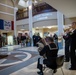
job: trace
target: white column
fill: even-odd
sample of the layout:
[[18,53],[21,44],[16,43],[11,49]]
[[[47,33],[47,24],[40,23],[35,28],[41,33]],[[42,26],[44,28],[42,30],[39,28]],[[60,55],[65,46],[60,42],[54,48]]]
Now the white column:
[[14,9],[14,36],[17,37],[17,31],[16,20],[16,13],[18,9],[16,6]]
[[57,14],[57,18],[58,30],[58,36],[61,36],[63,33],[63,29],[64,21],[63,14],[62,13],[58,11]]
[[32,26],[33,28],[32,23],[33,25],[32,16],[32,0],[29,0],[28,5],[29,3],[29,33],[31,40],[31,46],[33,46],[33,40],[32,35],[33,37],[32,30]]
[[62,13],[58,11],[57,13],[57,17],[58,29],[58,35],[60,39],[61,37],[61,40],[59,42],[59,48],[63,48],[63,42],[62,35],[64,31],[63,30],[64,21],[63,14]]

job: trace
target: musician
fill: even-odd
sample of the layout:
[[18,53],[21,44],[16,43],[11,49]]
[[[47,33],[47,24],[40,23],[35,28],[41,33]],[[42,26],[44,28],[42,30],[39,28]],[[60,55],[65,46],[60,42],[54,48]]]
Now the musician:
[[[49,67],[50,65],[51,68],[55,68],[56,66],[54,61],[57,61],[55,60],[53,60],[52,57],[57,57],[57,54],[58,50],[56,44],[55,45],[54,41],[52,37],[48,37],[44,40],[43,38],[42,41],[43,41],[45,46],[44,47],[40,52],[39,52],[41,56],[47,55],[46,56],[46,61],[44,61],[44,64],[48,65],[46,66]],[[40,69],[40,73],[42,73],[42,75],[43,75],[42,66],[40,63],[40,68],[38,67]],[[52,52],[52,50],[55,50],[55,52]],[[46,43],[45,41],[46,39]],[[39,63],[39,62],[38,61],[38,63]],[[39,64],[38,65],[39,67]]]
[[71,48],[70,52],[71,60],[71,67],[68,69],[72,70],[76,70],[76,56],[75,52],[76,48],[76,22],[73,22],[72,25],[72,30],[70,35],[71,39]]
[[65,62],[69,62],[70,50],[70,46],[71,38],[69,37],[71,32],[70,33],[69,29],[66,29],[65,31],[65,35],[64,33],[63,37],[65,41]]

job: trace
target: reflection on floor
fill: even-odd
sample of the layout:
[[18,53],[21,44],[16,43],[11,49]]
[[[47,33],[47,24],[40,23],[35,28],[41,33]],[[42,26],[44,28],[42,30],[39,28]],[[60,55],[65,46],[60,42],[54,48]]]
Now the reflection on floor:
[[[37,49],[37,47],[28,47],[22,48],[19,46],[14,46],[10,47],[11,46],[5,48],[9,48],[9,53],[8,57],[4,58],[5,59],[0,59],[0,75],[39,75],[37,73],[38,69],[36,68],[37,62],[37,60],[39,56]],[[66,75],[76,75],[76,71],[72,71],[67,69],[70,67],[70,63],[64,63],[63,69],[65,74]],[[61,69],[58,69],[57,73],[54,75],[61,75],[62,73],[61,74]],[[57,54],[64,54],[64,50],[63,49],[58,51],[60,52]],[[46,75],[51,75],[50,71],[47,73],[43,73]]]

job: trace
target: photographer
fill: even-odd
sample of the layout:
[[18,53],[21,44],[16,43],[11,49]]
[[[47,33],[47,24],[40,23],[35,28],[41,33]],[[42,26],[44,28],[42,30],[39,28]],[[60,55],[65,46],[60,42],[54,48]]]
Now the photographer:
[[[46,58],[44,58],[43,63],[47,65],[45,66],[55,69],[56,65],[55,64],[56,59],[51,58],[53,57],[57,57],[58,48],[57,47],[55,43],[54,42],[53,38],[51,37],[46,37],[45,41],[44,39],[40,40],[44,43],[44,47],[41,51],[40,49],[39,54],[42,56],[44,56],[45,54]],[[43,75],[42,67],[43,67],[39,62],[40,58],[38,59],[38,63],[37,67],[40,71],[41,72],[37,72],[42,75]]]

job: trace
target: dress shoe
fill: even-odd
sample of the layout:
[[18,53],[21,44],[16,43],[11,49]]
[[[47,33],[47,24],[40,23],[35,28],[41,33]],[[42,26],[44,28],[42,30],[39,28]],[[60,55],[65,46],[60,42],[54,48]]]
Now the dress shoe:
[[56,73],[57,71],[57,69],[54,69],[53,73]]
[[40,74],[38,75],[43,75],[43,72],[40,71],[36,73]]

